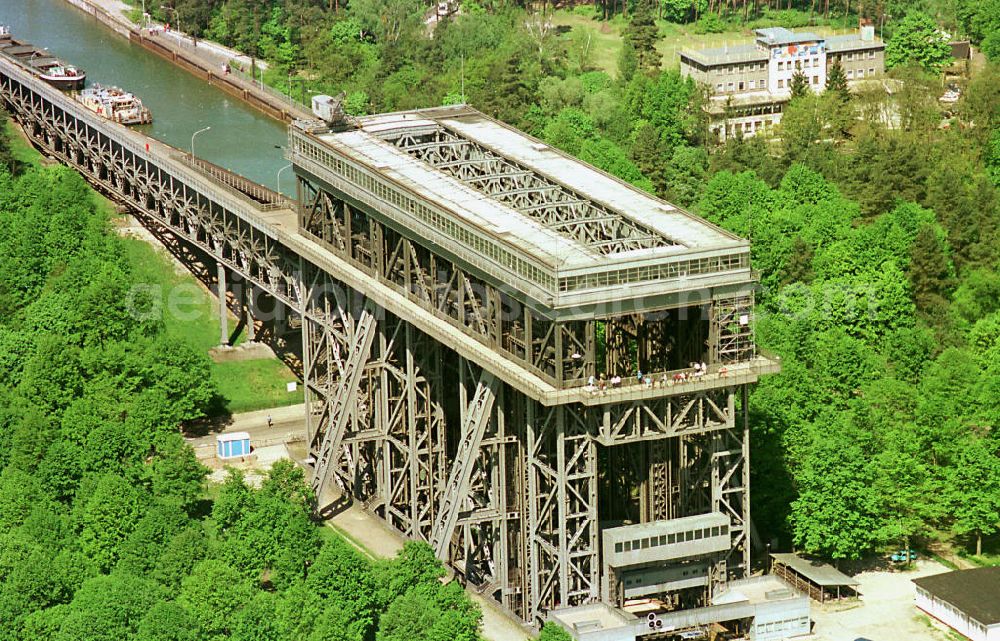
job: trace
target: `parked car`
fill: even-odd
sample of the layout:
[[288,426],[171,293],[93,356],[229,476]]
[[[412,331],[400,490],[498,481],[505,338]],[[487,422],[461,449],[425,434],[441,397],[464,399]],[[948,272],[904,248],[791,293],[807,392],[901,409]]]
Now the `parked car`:
[[899,550],[891,554],[891,560],[894,562],[905,562],[915,560],[917,559],[917,553],[914,549],[910,549],[908,555],[906,550]]

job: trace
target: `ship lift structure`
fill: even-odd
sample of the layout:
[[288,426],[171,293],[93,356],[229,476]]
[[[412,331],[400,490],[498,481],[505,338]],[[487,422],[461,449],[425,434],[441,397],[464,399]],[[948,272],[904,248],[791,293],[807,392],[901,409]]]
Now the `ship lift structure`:
[[408,538],[426,541],[461,579],[531,625],[579,608],[602,607],[618,612],[635,599],[655,599],[662,610],[679,614],[699,608],[712,617],[713,601],[748,575],[750,550],[747,387],[780,366],[755,348],[753,326],[755,280],[748,242],[463,105],[350,119],[341,115],[292,123],[286,153],[296,176],[295,201],[98,116],[13,63],[0,59],[0,99],[37,145],[134,213],[197,276],[213,286],[248,331],[275,346],[303,377],[312,482],[322,509],[337,489]]

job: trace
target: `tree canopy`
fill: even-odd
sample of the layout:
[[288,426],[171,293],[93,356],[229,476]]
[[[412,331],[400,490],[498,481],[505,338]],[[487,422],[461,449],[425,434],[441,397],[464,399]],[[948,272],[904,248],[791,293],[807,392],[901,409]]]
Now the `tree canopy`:
[[894,29],[892,37],[888,40],[885,50],[885,63],[888,68],[914,63],[929,72],[938,72],[951,58],[951,51],[946,36],[929,16],[919,12],[913,12],[906,15]]
[[[215,394],[208,371],[208,358],[165,332],[160,323],[122,312],[119,302],[139,282],[124,259],[120,240],[80,177],[64,168],[25,169],[17,177],[0,165],[0,286],[5,311],[0,321],[0,429],[0,615],[0,638],[16,641],[169,641],[343,639],[370,641],[377,638],[478,639],[480,612],[456,583],[442,585],[443,568],[426,544],[408,543],[399,559],[372,563],[335,535],[323,536],[311,513],[312,498],[301,469],[288,461],[277,461],[257,490],[231,472],[211,502],[205,486],[206,472],[179,431],[183,423],[204,417]],[[423,618],[405,621],[415,611]]]

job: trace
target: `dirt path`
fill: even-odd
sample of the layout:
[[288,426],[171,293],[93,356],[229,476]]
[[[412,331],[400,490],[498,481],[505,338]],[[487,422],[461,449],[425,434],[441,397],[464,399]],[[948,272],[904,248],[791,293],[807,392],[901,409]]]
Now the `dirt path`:
[[812,617],[815,622],[812,638],[824,641],[849,641],[859,637],[879,641],[944,641],[948,639],[947,633],[914,606],[915,588],[911,579],[946,572],[950,569],[933,560],[917,560],[914,569],[906,571],[888,571],[884,570],[863,572],[853,577],[859,581],[860,601],[842,604],[813,604]]

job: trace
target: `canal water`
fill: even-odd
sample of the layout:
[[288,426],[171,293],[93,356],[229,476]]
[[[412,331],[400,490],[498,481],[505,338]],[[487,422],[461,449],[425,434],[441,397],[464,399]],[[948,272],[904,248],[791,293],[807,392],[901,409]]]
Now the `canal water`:
[[[119,86],[138,95],[153,113],[153,123],[138,129],[166,143],[185,150],[190,150],[192,134],[206,127],[212,127],[195,137],[195,154],[272,188],[278,187],[278,171],[287,164],[280,147],[286,144],[286,125],[266,116],[227,94],[125,39],[62,0],[0,0],[0,24],[8,24],[14,37],[48,49],[56,56],[85,70],[90,84],[95,82]],[[292,193],[294,188],[290,170],[282,173],[282,191]]]

